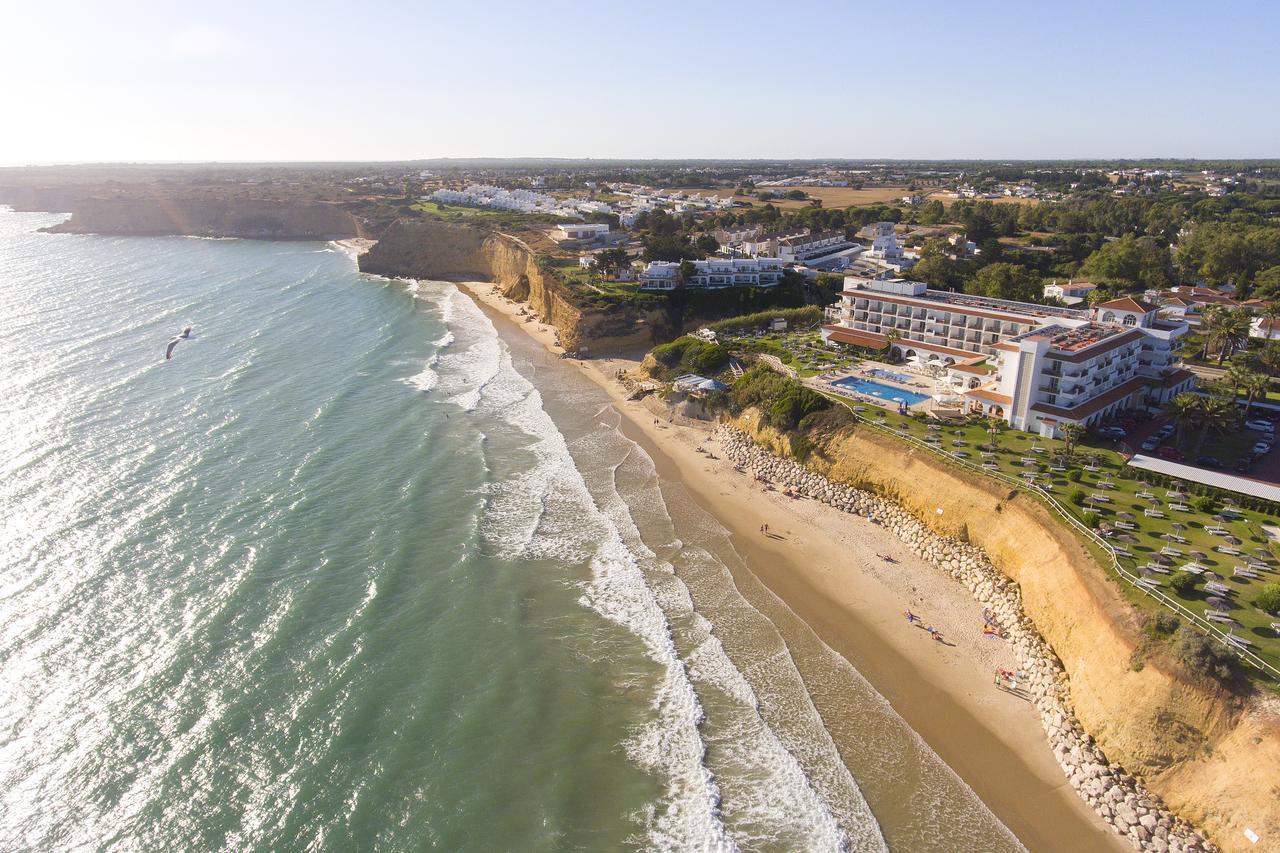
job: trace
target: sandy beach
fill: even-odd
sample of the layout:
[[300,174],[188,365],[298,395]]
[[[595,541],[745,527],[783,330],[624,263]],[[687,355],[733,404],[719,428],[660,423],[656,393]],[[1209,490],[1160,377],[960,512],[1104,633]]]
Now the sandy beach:
[[[576,362],[611,397],[621,417],[621,430],[651,455],[664,481],[677,482],[731,532],[733,545],[749,570],[797,620],[792,632],[810,632],[848,661],[890,702],[894,709],[981,798],[1030,850],[1129,849],[1071,789],[1052,755],[1036,712],[1028,701],[993,685],[995,667],[1016,668],[1016,658],[1003,642],[982,636],[982,612],[963,586],[915,556],[893,535],[876,525],[814,501],[790,498],[764,487],[723,459],[711,459],[697,447],[722,457],[708,430],[662,422],[640,402],[628,401],[614,374],[637,366],[636,354]],[[514,323],[553,352],[559,352],[553,327],[528,317],[528,308],[501,296],[491,283],[461,282],[483,308]],[[922,626],[909,624],[903,614],[908,609],[940,631],[946,642],[934,642]],[[833,737],[841,744],[839,726],[829,722]]]

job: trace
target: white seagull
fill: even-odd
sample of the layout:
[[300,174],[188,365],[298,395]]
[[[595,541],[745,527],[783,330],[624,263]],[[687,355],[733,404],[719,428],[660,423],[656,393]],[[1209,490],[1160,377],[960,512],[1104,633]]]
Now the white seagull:
[[166,349],[166,360],[170,360],[177,344],[182,340],[191,338],[192,327],[188,326],[178,335],[171,339]]

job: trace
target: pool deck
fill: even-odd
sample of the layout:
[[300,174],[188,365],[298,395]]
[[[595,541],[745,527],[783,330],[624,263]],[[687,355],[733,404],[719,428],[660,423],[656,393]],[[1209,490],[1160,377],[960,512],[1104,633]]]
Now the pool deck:
[[[850,400],[870,403],[895,411],[899,406],[891,399],[865,394],[835,383],[845,379],[864,380],[911,394],[922,395],[927,399],[906,406],[909,411],[931,411],[934,402],[932,396],[935,391],[935,384],[931,378],[919,375],[913,375],[897,369],[893,366],[874,362],[863,362],[855,369],[834,371],[804,380],[806,384],[817,390],[837,395]],[[903,383],[890,379],[887,375],[907,377],[911,382]]]

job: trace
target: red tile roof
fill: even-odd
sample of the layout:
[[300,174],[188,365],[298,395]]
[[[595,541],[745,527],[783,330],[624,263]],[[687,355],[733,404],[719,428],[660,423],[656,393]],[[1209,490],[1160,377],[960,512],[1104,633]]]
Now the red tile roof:
[[989,389],[985,388],[978,388],[963,392],[964,396],[978,397],[977,398],[1007,405],[1012,402],[1012,398]]
[[822,328],[828,332],[827,339],[840,343],[875,349],[883,348],[888,341],[887,336],[867,331],[850,329],[841,326],[829,325]]
[[1108,308],[1122,311],[1142,313],[1146,313],[1157,310],[1156,307],[1144,301],[1128,297],[1122,297],[1094,306],[1097,308]]

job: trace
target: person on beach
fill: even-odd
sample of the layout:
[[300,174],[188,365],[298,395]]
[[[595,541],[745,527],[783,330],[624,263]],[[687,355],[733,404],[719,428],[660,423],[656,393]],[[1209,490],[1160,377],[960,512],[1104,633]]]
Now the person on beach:
[[941,641],[942,637],[939,631],[930,625],[926,629],[929,633],[932,639],[936,641]]
[[914,613],[907,609],[904,614],[909,624],[915,624],[918,618]]

